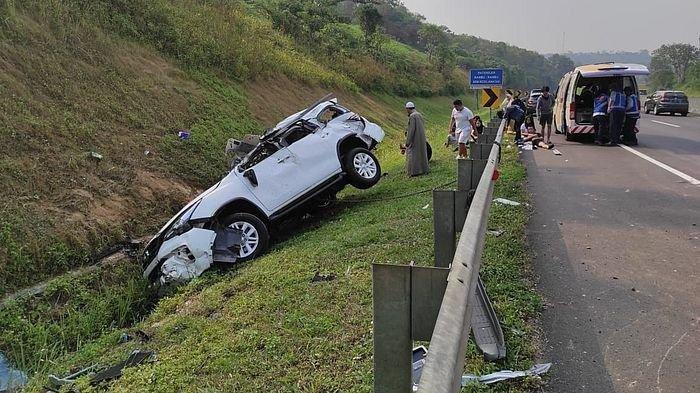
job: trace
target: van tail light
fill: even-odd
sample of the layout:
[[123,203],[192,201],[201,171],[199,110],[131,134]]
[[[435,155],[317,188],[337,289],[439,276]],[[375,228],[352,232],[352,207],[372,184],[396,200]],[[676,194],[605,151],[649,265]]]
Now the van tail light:
[[575,118],[575,103],[570,103],[569,110],[569,116],[571,120],[574,120]]

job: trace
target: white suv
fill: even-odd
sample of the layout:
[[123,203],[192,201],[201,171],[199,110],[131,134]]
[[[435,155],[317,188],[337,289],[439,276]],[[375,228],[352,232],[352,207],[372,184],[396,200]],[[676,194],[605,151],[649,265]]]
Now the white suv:
[[306,109],[289,117],[261,136],[248,136],[244,142],[230,140],[227,150],[237,152],[241,157],[233,161],[233,168],[223,179],[190,202],[169,221],[147,245],[143,255],[144,277],[163,283],[188,280],[199,275],[215,262],[233,263],[253,259],[268,247],[270,225],[299,208],[333,200],[336,194],[348,184],[361,189],[369,188],[379,181],[381,174],[379,162],[371,151],[385,138],[381,127],[339,105],[332,95],[328,95]]

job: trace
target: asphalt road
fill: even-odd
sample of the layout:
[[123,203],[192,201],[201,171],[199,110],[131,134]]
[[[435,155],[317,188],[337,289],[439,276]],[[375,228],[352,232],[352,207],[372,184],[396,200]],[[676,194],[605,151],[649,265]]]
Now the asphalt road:
[[[700,185],[691,184],[693,179],[700,179],[700,117],[647,116],[643,118],[636,151],[658,161],[653,163],[620,147],[598,147],[589,143],[566,142],[559,134],[552,139],[563,156],[557,156],[546,150],[524,151],[522,157],[528,169],[528,189],[532,196],[533,212],[529,225],[528,240],[533,253],[538,289],[545,296],[546,308],[541,319],[546,338],[541,360],[554,362],[546,392],[700,392]],[[664,164],[681,175],[658,166]]]

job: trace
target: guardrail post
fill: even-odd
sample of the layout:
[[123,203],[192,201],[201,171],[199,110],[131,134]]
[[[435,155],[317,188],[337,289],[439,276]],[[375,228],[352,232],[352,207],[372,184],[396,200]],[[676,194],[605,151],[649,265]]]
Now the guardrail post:
[[421,267],[412,265],[394,265],[372,264],[373,282],[373,335],[374,357],[374,392],[403,393],[410,392],[412,388],[412,350],[413,340],[428,341],[432,335],[446,287],[450,268]]
[[411,283],[410,270],[403,266],[372,264],[373,280],[373,308],[374,392],[405,393],[410,391],[412,386],[411,363],[412,358],[411,321]]
[[437,267],[449,267],[453,259],[456,246],[455,203],[455,192],[451,190],[433,190],[433,203],[434,241],[434,265]]
[[476,189],[487,163],[487,160],[483,159],[459,159],[458,162],[458,170],[457,179],[458,177],[457,187],[458,191],[468,191]]

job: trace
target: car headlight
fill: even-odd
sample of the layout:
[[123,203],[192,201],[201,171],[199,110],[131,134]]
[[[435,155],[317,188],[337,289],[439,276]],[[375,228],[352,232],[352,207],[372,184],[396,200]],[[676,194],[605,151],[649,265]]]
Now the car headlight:
[[176,236],[178,236],[192,229],[192,226],[189,221],[196,205],[194,205],[189,209],[182,214],[180,218],[173,223],[171,227],[166,233],[164,238],[166,240]]

